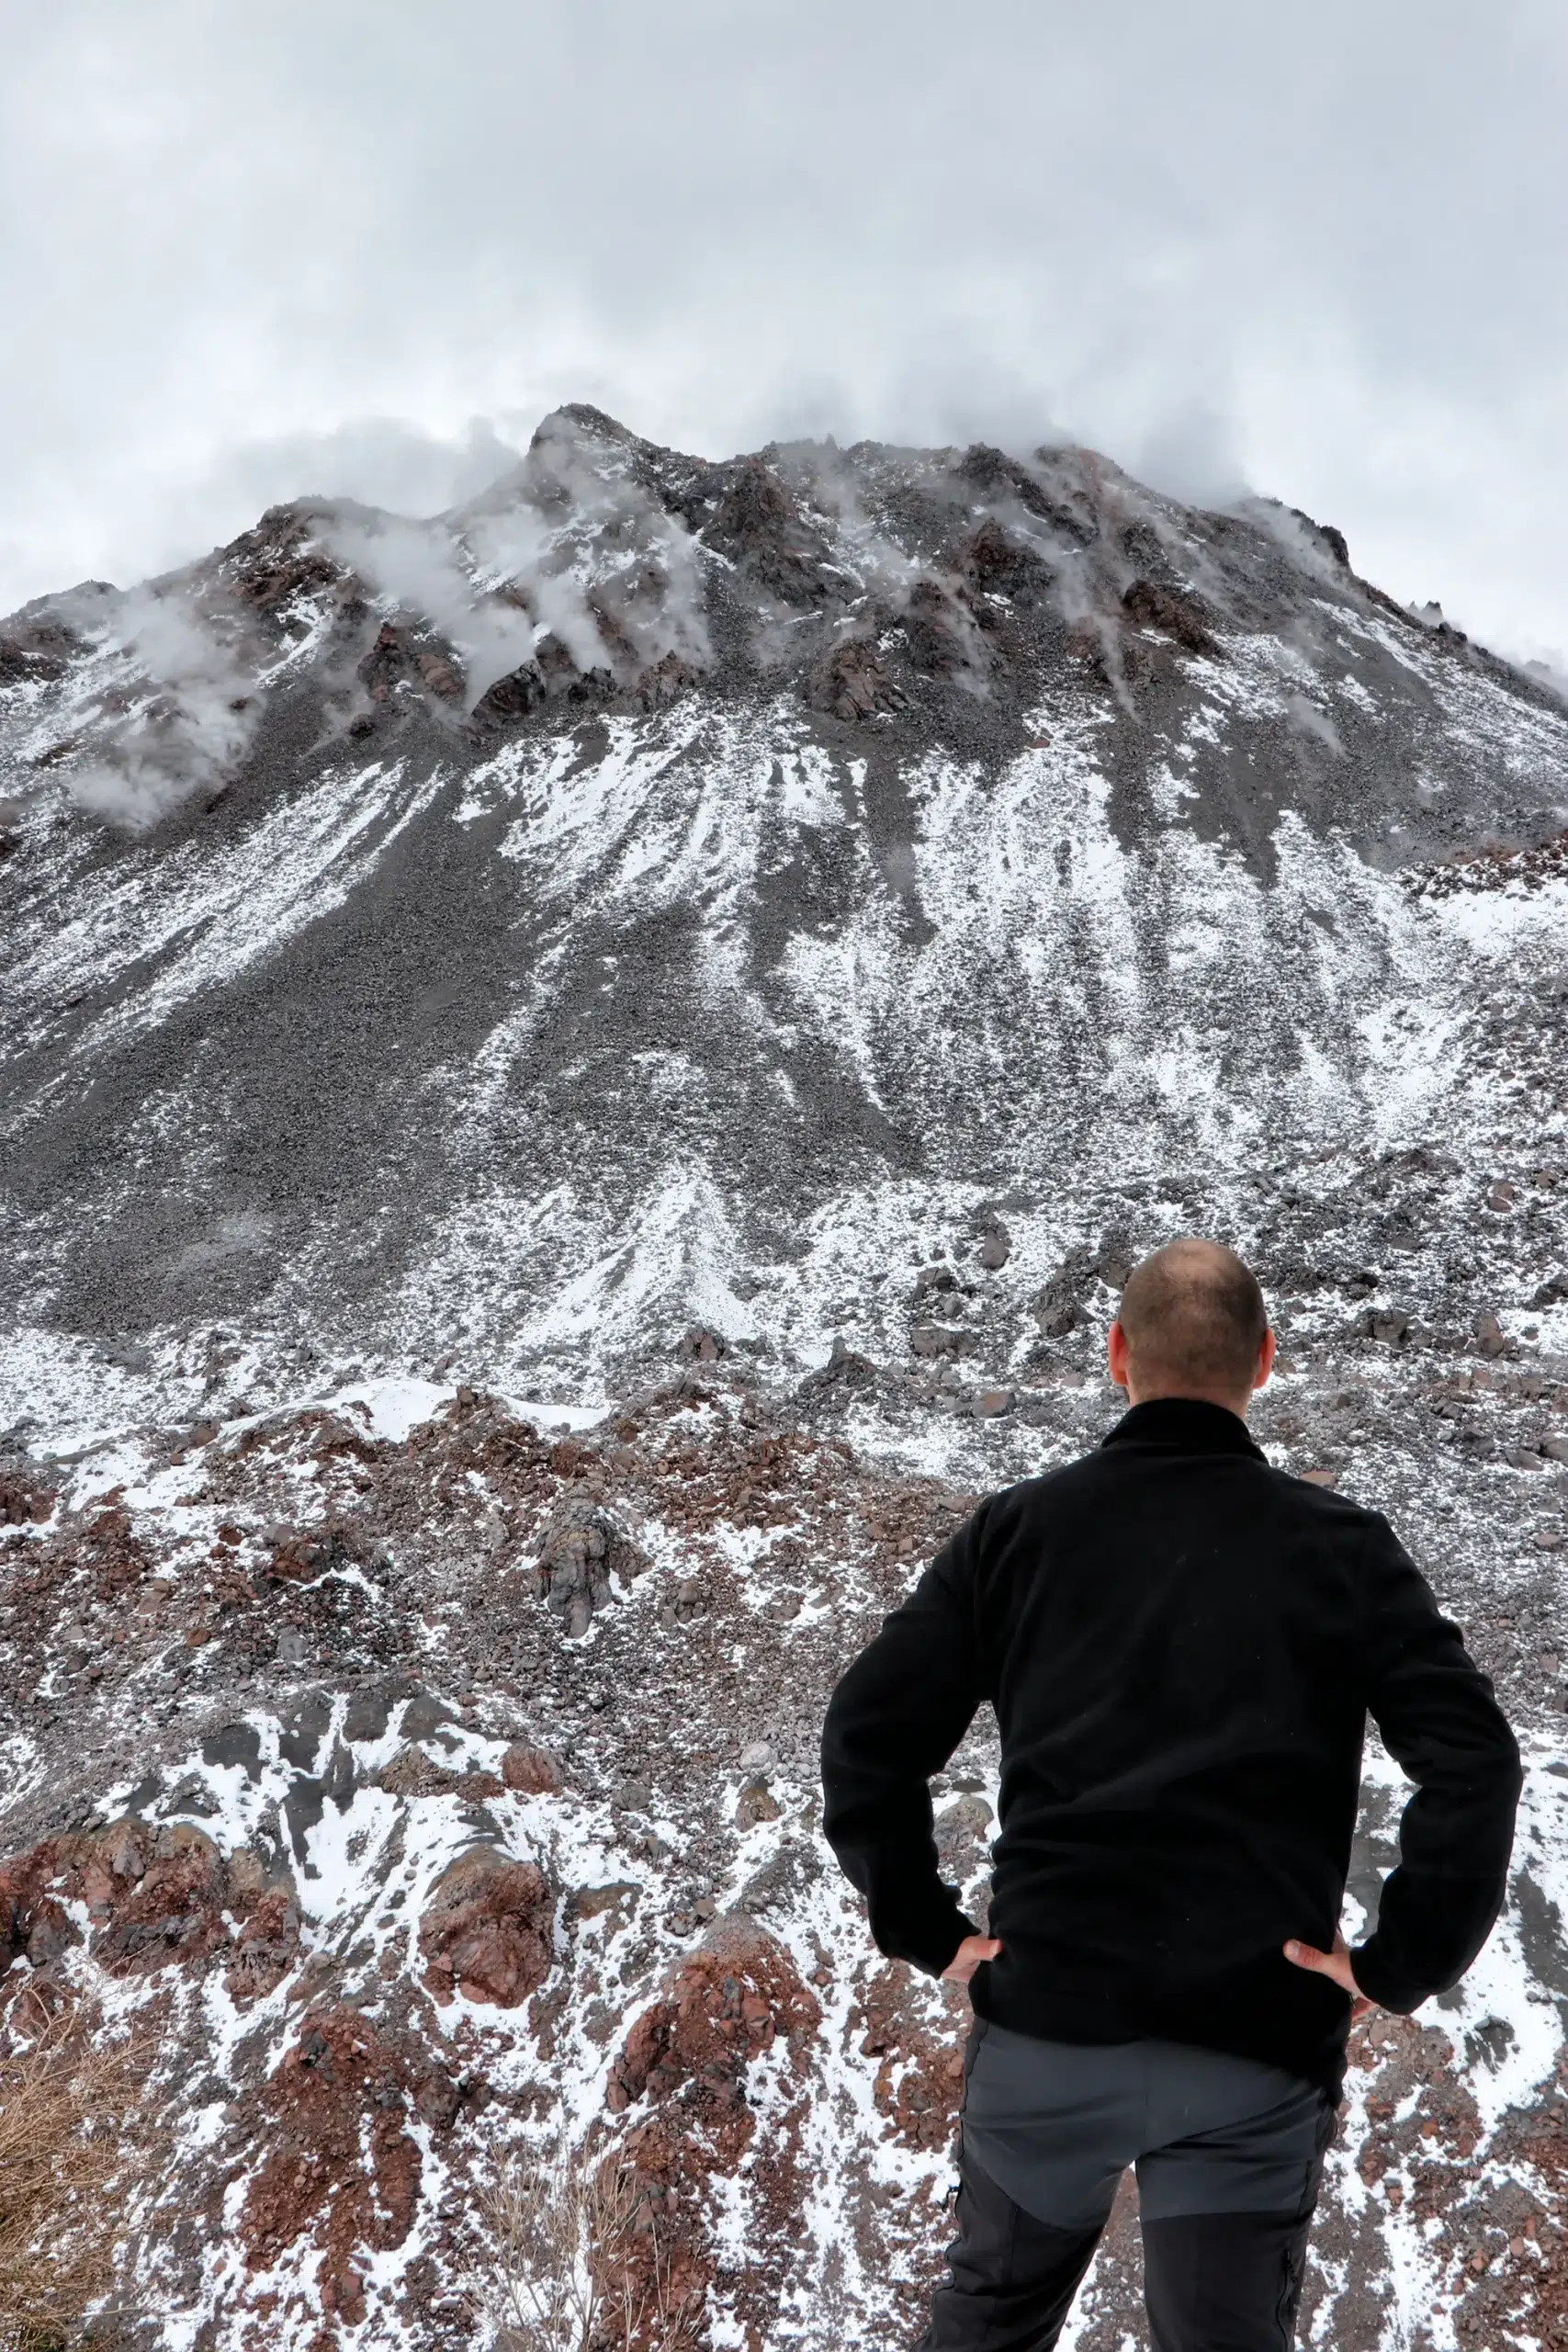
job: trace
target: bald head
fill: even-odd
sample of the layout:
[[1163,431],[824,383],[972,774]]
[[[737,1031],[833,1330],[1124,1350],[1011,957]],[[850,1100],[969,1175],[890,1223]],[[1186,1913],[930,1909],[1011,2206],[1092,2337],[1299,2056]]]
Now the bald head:
[[1142,1261],[1130,1276],[1122,1293],[1111,1346],[1111,1374],[1134,1401],[1163,1396],[1203,1396],[1240,1411],[1269,1369],[1273,1350],[1263,1297],[1256,1277],[1235,1253],[1206,1239],[1184,1238],[1170,1243]]

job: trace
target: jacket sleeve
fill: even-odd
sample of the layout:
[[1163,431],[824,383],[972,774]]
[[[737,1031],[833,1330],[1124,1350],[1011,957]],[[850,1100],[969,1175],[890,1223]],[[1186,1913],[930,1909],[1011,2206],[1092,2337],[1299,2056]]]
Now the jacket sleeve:
[[1458,1628],[1440,1614],[1429,1589],[1381,1516],[1374,1520],[1366,1560],[1368,1706],[1390,1753],[1416,1786],[1401,1819],[1398,1865],[1383,1883],[1375,1931],[1350,1955],[1357,1983],[1367,1996],[1388,2009],[1407,2014],[1430,1995],[1450,1988],[1468,1969],[1490,1934],[1504,1901],[1521,1773],[1517,1745],[1493,1695],[1492,1684],[1469,1657]]
[[939,1875],[928,1781],[945,1764],[967,1729],[983,1695],[974,1615],[975,1561],[987,1507],[983,1507],[928,1567],[909,1599],[895,1611],[839,1682],[828,1709],[822,1752],[826,1835],[848,1877],[866,1898],[872,1934],[881,1951],[939,1975],[965,1936],[977,1932]]

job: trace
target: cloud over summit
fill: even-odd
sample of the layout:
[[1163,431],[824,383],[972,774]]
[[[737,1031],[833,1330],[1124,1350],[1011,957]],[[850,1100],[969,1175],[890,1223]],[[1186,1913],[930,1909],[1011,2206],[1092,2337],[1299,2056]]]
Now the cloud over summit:
[[13,31],[0,117],[1,297],[27,342],[0,401],[6,470],[0,605],[93,571],[129,581],[243,527],[269,497],[342,492],[420,514],[461,499],[560,400],[592,400],[652,437],[718,455],[797,432],[1033,445],[1055,432],[1090,441],[1185,497],[1218,495],[1242,479],[1343,526],[1361,567],[1521,652],[1568,646],[1568,590],[1557,576],[1568,489],[1556,422],[1568,333],[1555,247],[1568,174],[1561,135],[1568,43],[1542,6],[1253,6],[1220,0],[1176,13],[1140,0],[1094,15],[1009,0],[962,16],[930,0],[550,7],[468,0],[434,18],[402,0],[216,13],[187,0],[86,1]]

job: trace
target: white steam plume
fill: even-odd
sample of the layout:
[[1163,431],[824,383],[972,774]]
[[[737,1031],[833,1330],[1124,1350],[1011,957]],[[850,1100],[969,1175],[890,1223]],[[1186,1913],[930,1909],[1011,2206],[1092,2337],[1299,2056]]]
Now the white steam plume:
[[250,741],[259,715],[260,696],[231,648],[220,641],[180,593],[143,588],[130,593],[120,605],[107,643],[124,655],[130,706],[103,752],[71,776],[69,790],[77,804],[132,831],[145,831],[187,797],[228,781]]
[[582,671],[617,666],[595,606],[600,604],[645,666],[673,651],[698,663],[706,660],[708,646],[695,542],[647,493],[623,480],[607,481],[568,444],[551,448],[536,469],[568,493],[570,520],[558,524],[530,500],[527,487],[513,482],[464,513],[421,523],[390,517],[335,521],[324,533],[334,555],[364,578],[378,594],[427,621],[457,650],[465,668],[469,708],[497,680],[526,663],[547,633],[556,636]]

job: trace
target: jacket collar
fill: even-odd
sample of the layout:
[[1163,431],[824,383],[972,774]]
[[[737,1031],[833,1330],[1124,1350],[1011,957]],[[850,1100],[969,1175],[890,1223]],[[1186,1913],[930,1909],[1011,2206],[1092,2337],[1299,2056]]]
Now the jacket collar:
[[1221,1406],[1198,1398],[1167,1397],[1145,1401],[1130,1408],[1101,1442],[1104,1447],[1128,1442],[1188,1453],[1242,1453],[1267,1460],[1239,1416]]

